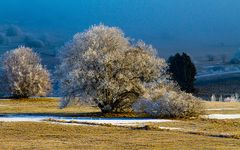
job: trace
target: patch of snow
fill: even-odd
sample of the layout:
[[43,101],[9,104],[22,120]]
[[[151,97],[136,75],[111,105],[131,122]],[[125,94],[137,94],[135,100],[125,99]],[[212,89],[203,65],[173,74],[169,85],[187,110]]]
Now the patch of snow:
[[240,114],[212,114],[205,116],[206,118],[211,119],[240,119]]
[[171,122],[174,120],[160,119],[129,119],[131,118],[127,119],[123,118],[124,119],[118,118],[114,118],[110,119],[106,118],[103,118],[99,119],[92,119],[94,120],[88,119],[83,119],[79,120],[75,119],[62,119],[60,120],[69,121],[75,121],[79,123],[85,123],[102,124],[109,124],[123,126],[129,126],[145,123],[158,123],[167,122]]
[[0,121],[5,122],[41,122],[41,120],[45,119],[43,118],[35,118],[21,117],[10,117],[12,118],[6,117],[0,117]]
[[159,127],[159,129],[174,130],[181,130],[181,128],[168,127]]
[[218,111],[219,109],[219,111],[224,110],[240,110],[240,109],[234,108],[215,108],[211,109],[205,109],[208,111],[216,111],[214,110]]
[[[0,116],[0,121],[7,122],[43,122],[48,119],[52,119],[60,122],[61,123],[60,121],[73,122],[79,125],[88,123],[91,124],[108,124],[120,126],[135,126],[147,123],[156,123],[169,122],[173,122],[174,120],[161,119],[157,119],[139,118],[98,118],[80,117],[66,117],[50,116],[46,116],[28,115],[2,115],[4,116]],[[70,123],[65,123],[68,124],[72,124]]]
[[[83,124],[75,123],[71,123],[57,122],[49,122],[52,124],[56,124],[65,125],[78,126],[94,126],[96,125]],[[47,122],[47,121],[46,120],[46,122]]]

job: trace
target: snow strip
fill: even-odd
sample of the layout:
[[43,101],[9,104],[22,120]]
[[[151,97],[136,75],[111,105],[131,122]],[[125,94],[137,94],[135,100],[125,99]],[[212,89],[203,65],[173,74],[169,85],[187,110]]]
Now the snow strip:
[[31,117],[0,117],[0,121],[5,122],[40,122],[44,119],[45,119],[47,118],[41,117],[35,117],[37,118]]
[[240,109],[234,108],[215,108],[211,109],[205,109],[208,111],[216,111],[214,110],[218,111],[219,109],[219,111],[224,110],[240,110]]
[[[168,122],[172,122],[175,120],[159,119],[146,119],[140,118],[142,119],[132,118],[89,118],[79,117],[75,118],[67,117],[46,116],[26,116],[22,115],[20,116],[4,116],[0,117],[0,121],[5,122],[46,122],[46,120],[50,120],[52,119],[61,122],[71,122],[79,124],[79,125],[88,123],[91,124],[108,124],[120,126],[132,126],[143,125],[146,123],[157,123]],[[67,123],[70,124],[72,123]]]
[[67,121],[75,121],[79,123],[85,123],[102,124],[108,124],[122,126],[131,126],[147,123],[158,123],[169,122],[173,122],[173,120],[161,119],[131,119],[133,120],[129,119],[103,119],[105,118],[97,120],[83,119],[79,120],[69,119],[62,119],[60,120]]
[[211,119],[240,119],[240,114],[212,114],[205,116],[206,118]]
[[183,130],[180,128],[168,127],[159,127],[159,129],[168,130]]

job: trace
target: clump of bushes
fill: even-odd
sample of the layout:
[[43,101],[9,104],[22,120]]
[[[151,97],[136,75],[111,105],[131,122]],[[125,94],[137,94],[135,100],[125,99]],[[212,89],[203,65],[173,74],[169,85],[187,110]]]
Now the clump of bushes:
[[153,100],[149,99],[141,99],[133,105],[133,110],[138,113],[143,113],[148,115],[152,117],[167,118],[186,118],[197,117],[203,113],[203,106],[201,100],[191,95],[184,92],[183,92],[170,91],[165,93],[165,94],[158,98]]
[[3,56],[2,73],[3,71],[2,80],[3,78],[5,83],[4,85],[8,95],[10,95],[16,98],[27,98],[31,96],[45,96],[50,92],[51,88],[50,74],[49,74],[48,70],[43,67],[40,62],[42,62],[41,61],[40,57],[29,48],[25,47],[20,47],[18,48],[13,50],[5,53]]

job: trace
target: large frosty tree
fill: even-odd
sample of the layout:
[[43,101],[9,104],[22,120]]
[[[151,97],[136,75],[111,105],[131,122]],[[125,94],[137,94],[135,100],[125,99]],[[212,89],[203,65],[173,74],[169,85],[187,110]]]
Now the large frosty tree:
[[91,102],[95,103],[104,113],[122,111],[131,107],[134,102],[141,97],[149,97],[149,89],[165,82],[166,76],[165,74],[167,66],[164,59],[157,57],[155,49],[150,46],[140,42],[134,45],[130,43],[128,38],[126,38],[120,29],[113,27],[109,27],[102,25],[98,26],[94,26],[85,32],[76,34],[70,42],[62,49],[60,57],[61,63],[58,72],[64,97],[62,104],[63,107],[67,106],[71,100],[79,99],[80,101]]
[[50,75],[49,72],[39,63],[41,62],[40,57],[29,48],[23,47],[21,47],[14,50],[7,52],[3,55],[3,77],[5,80],[5,85],[6,85],[10,95],[17,98],[26,98],[32,96],[46,96],[49,92],[51,89]]

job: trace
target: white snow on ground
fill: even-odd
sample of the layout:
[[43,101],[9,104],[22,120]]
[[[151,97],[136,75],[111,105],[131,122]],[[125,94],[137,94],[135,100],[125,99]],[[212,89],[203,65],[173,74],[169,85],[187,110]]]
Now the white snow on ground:
[[98,120],[80,119],[82,120],[66,119],[62,119],[60,120],[67,121],[75,121],[79,123],[85,123],[102,124],[110,124],[120,126],[133,126],[146,123],[156,123],[169,122],[173,122],[173,120],[161,119],[131,119],[133,120],[129,119],[103,119],[105,118]]
[[206,118],[211,119],[240,119],[240,114],[212,114],[205,116]]
[[35,117],[37,118],[33,117],[0,117],[0,121],[5,122],[40,122],[44,119],[47,119],[47,117]]
[[[61,118],[52,116],[27,116],[21,115],[23,116],[4,116],[0,117],[0,121],[7,122],[43,122],[47,120],[48,119],[52,119],[61,122],[61,121],[72,122],[82,125],[82,124],[86,125],[86,123],[93,124],[108,124],[120,126],[132,126],[143,125],[146,123],[157,123],[168,122],[172,122],[175,120],[159,119],[138,119],[132,118],[134,119],[128,118],[122,118],[124,119],[118,118],[80,118],[82,117],[77,118],[65,117]],[[70,123],[69,123],[67,124],[72,124]]]
[[180,128],[168,127],[159,127],[159,129],[170,130],[183,130]]
[[[61,120],[63,119],[59,120],[57,119],[52,122],[58,124],[73,125],[82,125],[86,126],[99,125],[110,124],[116,126],[125,126],[129,127],[140,126],[144,127],[146,124],[147,123],[157,123],[170,122],[173,120],[169,121],[167,120],[151,121],[143,121],[133,122],[129,120],[130,121],[125,121],[123,122],[122,120],[116,121],[108,121],[104,120],[100,121],[92,121],[86,120],[84,121],[80,120],[82,121],[77,120],[79,121],[74,120]],[[159,127],[162,129],[169,129],[169,130],[172,128],[162,127],[163,128]],[[70,123],[66,123],[69,121],[71,122]],[[75,122],[73,124],[71,121]],[[175,129],[176,131],[175,127],[173,130]],[[65,121],[67,122],[64,122]]]
[[65,125],[78,126],[94,126],[96,125],[83,124],[75,123],[71,123],[57,122],[49,122],[52,124],[56,124]]
[[240,110],[236,108],[215,108],[213,109],[207,109],[205,110],[211,111],[215,111],[228,110]]

